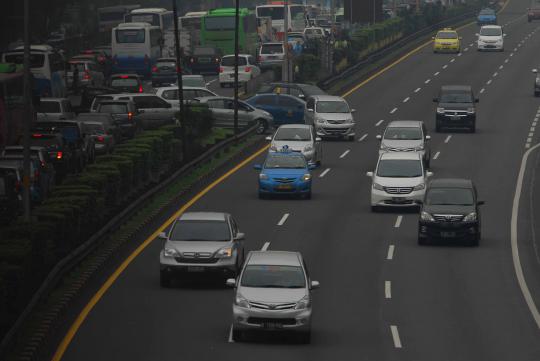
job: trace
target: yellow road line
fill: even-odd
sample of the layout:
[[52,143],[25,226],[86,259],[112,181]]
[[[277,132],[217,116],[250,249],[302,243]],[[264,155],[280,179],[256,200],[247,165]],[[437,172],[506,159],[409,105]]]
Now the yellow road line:
[[216,186],[268,149],[268,144],[247,158],[213,182],[186,203],[173,215],[166,221],[150,236],[129,255],[93,296],[80,313],[62,340],[55,353],[52,360],[57,361],[61,360],[64,354],[75,335],[91,311],[121,274],[140,253],[164,230],[185,211]]

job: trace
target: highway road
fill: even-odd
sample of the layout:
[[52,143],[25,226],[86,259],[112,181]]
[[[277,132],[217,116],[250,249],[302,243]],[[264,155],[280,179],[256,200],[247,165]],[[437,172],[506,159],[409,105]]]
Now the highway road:
[[[529,0],[511,0],[499,16],[499,23],[506,26],[505,51],[500,53],[478,53],[473,43],[478,28],[474,24],[459,30],[463,43],[461,54],[433,54],[430,46],[423,47],[366,84],[351,91],[346,98],[357,111],[358,133],[356,142],[325,141],[323,166],[315,172],[313,200],[258,200],[256,190],[257,174],[251,166],[264,158],[260,155],[232,174],[191,206],[190,210],[224,211],[232,213],[247,236],[247,249],[260,249],[267,241],[271,250],[300,250],[308,264],[312,278],[321,282],[321,288],[315,292],[312,343],[308,345],[297,345],[280,336],[234,344],[230,338],[232,291],[212,284],[189,283],[168,289],[159,288],[159,254],[162,244],[156,239],[138,255],[103,294],[76,321],[55,355],[55,360],[78,361],[93,360],[174,360],[195,361],[218,360],[385,360],[414,361],[498,360],[540,361],[540,324],[535,321],[530,302],[540,306],[540,175],[538,169],[540,149],[533,148],[539,139],[537,126],[540,100],[533,97],[533,76],[531,72],[540,62],[540,22],[528,23],[525,13]],[[371,213],[369,203],[371,180],[364,175],[375,168],[378,143],[374,137],[393,119],[423,119],[431,130],[432,170],[436,177],[464,177],[473,179],[483,201],[483,238],[478,248],[447,246],[417,246],[417,212]],[[480,98],[476,133],[434,133],[435,104],[431,101],[442,84],[470,84]],[[513,212],[517,212],[517,240],[519,262],[531,299],[525,297],[516,276],[516,255],[512,253],[511,221]],[[525,151],[529,154],[524,173],[521,201],[514,208],[514,194]]]

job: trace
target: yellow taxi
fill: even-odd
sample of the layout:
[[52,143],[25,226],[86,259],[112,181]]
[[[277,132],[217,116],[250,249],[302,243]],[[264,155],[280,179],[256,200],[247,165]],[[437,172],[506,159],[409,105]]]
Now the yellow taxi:
[[460,53],[460,38],[455,30],[448,28],[444,28],[446,29],[439,30],[436,35],[433,39],[433,49],[434,53],[443,52],[451,52]]

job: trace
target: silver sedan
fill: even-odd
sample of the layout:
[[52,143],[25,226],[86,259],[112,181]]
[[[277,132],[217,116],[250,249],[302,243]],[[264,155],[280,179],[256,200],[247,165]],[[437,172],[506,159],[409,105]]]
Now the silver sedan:
[[267,137],[266,139],[271,142],[270,149],[271,152],[281,151],[285,148],[297,152],[301,152],[309,163],[313,163],[319,166],[321,164],[323,155],[321,138],[317,137],[314,127],[310,125],[288,124],[286,125],[281,125],[272,137]]

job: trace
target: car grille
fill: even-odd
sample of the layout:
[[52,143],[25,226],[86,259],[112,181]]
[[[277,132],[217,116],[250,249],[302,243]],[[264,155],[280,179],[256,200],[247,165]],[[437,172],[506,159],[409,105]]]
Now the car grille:
[[456,215],[448,214],[450,215],[442,214],[434,214],[433,217],[436,221],[443,222],[459,222],[463,220],[464,216],[462,215]]
[[269,310],[285,310],[294,309],[296,305],[296,303],[291,303],[273,304],[269,304],[257,302],[250,302],[250,306],[253,308]]
[[346,134],[348,130],[349,129],[343,129],[327,128],[323,128],[324,132],[328,134]]
[[408,194],[412,192],[413,188],[411,187],[384,187],[385,192],[391,194]]
[[414,152],[415,150],[415,148],[399,148],[391,147],[393,148],[389,148],[385,149],[388,151],[395,152]]
[[330,124],[343,124],[344,122],[344,120],[328,120],[326,121]]
[[293,183],[295,180],[295,178],[273,178],[274,181],[281,183]]
[[445,116],[454,116],[465,117],[469,114],[468,113],[467,111],[455,110],[445,110],[444,112]]
[[249,317],[247,321],[248,323],[253,324],[265,325],[266,324],[290,325],[295,325],[297,321],[293,318],[271,318],[253,317]]
[[182,257],[175,257],[175,260],[180,263],[211,263],[217,263],[218,259],[213,257],[213,254],[209,252],[184,252],[183,254],[182,252]]

